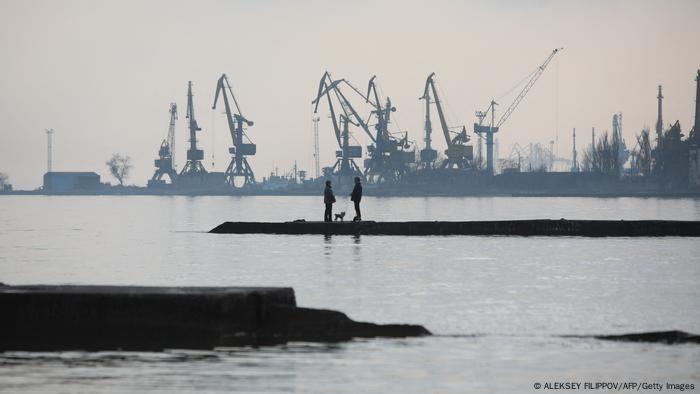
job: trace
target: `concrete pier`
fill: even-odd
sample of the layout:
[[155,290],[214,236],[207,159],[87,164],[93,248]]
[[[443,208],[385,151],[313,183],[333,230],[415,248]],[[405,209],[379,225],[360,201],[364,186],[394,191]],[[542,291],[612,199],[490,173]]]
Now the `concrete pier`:
[[272,234],[312,234],[335,235],[401,235],[405,236],[446,235],[460,235],[547,236],[628,237],[688,236],[693,237],[700,237],[700,221],[637,220],[630,221],[620,220],[546,220],[473,221],[431,221],[383,222],[368,221],[356,222],[307,222],[303,221],[287,222],[225,222],[210,231],[210,233],[225,234],[249,234],[253,233]]
[[285,343],[291,341],[332,342],[349,340],[355,338],[424,336],[431,334],[424,327],[415,325],[380,325],[353,321],[341,312],[297,307],[293,288],[239,287],[142,287],[120,286],[8,286],[0,284],[0,314],[4,322],[0,326],[0,350],[30,350],[43,351],[66,350],[161,350],[166,348],[201,349],[229,346],[253,346]]

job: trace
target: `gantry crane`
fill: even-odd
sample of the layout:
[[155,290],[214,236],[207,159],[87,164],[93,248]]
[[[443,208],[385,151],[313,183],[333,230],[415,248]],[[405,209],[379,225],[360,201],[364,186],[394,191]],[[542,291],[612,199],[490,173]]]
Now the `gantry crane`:
[[420,160],[422,165],[428,168],[432,168],[437,158],[437,151],[432,148],[432,125],[430,112],[431,106],[434,103],[437,110],[440,123],[447,146],[445,152],[446,158],[441,165],[442,168],[453,168],[464,169],[470,167],[473,156],[473,147],[467,144],[470,140],[466,132],[466,127],[461,125],[461,131],[456,133],[450,130],[447,124],[446,118],[438,94],[435,84],[435,73],[433,72],[428,77],[426,81],[423,95],[418,100],[425,100],[425,148],[420,151]]
[[[236,187],[235,178],[241,176],[244,180],[242,186],[255,184],[254,174],[247,160],[246,156],[251,156],[256,154],[256,145],[252,143],[246,134],[243,128],[244,124],[249,127],[254,125],[254,122],[244,117],[225,73],[218,80],[213,106],[211,107],[215,110],[220,94],[223,98],[228,125],[234,146],[228,149],[232,156],[231,162],[225,172],[226,183],[233,187]],[[232,112],[229,100],[229,94],[233,101],[236,112]]]
[[149,186],[154,186],[163,183],[162,179],[164,175],[168,175],[171,183],[172,184],[176,182],[177,174],[175,170],[174,156],[175,134],[175,126],[178,118],[177,111],[177,107],[176,103],[171,103],[169,111],[170,115],[170,119],[167,138],[162,141],[158,154],[159,158],[155,160],[155,164],[156,170],[153,176],[148,183]]
[[202,150],[197,148],[197,143],[196,132],[201,130],[196,121],[194,111],[193,103],[192,82],[188,81],[187,108],[186,118],[188,119],[189,137],[190,146],[187,152],[187,161],[180,174],[197,175],[202,175],[208,173],[201,162],[204,156]]
[[[529,76],[529,80],[524,87],[496,123],[495,120],[495,106],[499,104],[495,100],[491,100],[487,111],[477,111],[476,115],[478,119],[478,123],[474,123],[474,132],[480,135],[485,135],[487,151],[487,172],[490,176],[494,174],[493,151],[494,133],[498,132],[503,123],[507,120],[537,81],[556,54],[564,48],[555,48],[542,64],[538,66],[536,70]],[[487,125],[483,125],[483,121],[490,113],[491,117],[491,122]]]

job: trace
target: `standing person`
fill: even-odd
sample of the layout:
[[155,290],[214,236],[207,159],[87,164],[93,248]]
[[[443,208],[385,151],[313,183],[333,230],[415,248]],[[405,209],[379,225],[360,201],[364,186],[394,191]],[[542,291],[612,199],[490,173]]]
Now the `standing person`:
[[331,187],[331,181],[327,180],[325,184],[324,197],[325,210],[324,217],[324,222],[332,222],[332,204],[336,202],[336,200]]
[[354,179],[355,184],[353,190],[351,194],[351,199],[354,203],[354,207],[356,215],[353,221],[361,221],[360,203],[362,196],[362,186],[360,180],[360,178],[356,176]]

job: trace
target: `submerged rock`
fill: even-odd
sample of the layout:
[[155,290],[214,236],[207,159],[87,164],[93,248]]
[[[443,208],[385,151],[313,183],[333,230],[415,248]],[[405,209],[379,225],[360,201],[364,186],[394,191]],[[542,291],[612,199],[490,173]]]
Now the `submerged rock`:
[[691,334],[683,331],[673,330],[671,331],[665,331],[649,332],[614,335],[604,335],[594,336],[595,339],[618,341],[639,342],[651,342],[672,344],[693,343],[700,343],[700,335]]

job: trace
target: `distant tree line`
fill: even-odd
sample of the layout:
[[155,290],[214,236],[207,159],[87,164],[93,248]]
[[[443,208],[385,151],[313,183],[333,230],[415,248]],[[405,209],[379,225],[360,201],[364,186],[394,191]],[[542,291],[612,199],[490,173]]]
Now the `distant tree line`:
[[621,142],[618,138],[610,138],[607,131],[598,139],[596,144],[585,151],[582,162],[584,171],[600,173],[612,175],[620,174],[622,170],[624,163],[621,159],[620,151],[622,147]]
[[[686,139],[680,124],[677,120],[673,125],[662,133],[661,138],[657,138],[656,145],[652,148],[649,128],[644,128],[636,137],[636,145],[630,153],[630,175],[654,178],[659,181],[664,188],[671,189],[682,189],[688,187],[689,173],[689,152],[691,147],[700,145],[698,134],[693,128]],[[624,150],[619,139],[611,138],[606,132],[598,138],[594,146],[588,148],[584,153],[581,167],[585,171],[613,175],[621,175],[628,157],[620,153]]]

